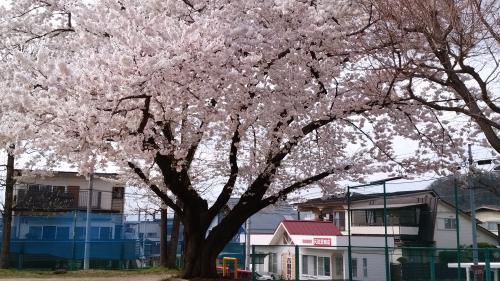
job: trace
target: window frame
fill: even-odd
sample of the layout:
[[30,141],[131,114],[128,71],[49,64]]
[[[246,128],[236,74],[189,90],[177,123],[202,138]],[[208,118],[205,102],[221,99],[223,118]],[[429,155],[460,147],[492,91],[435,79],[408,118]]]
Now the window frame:
[[358,265],[357,260],[359,259],[355,258],[352,258],[351,260],[352,276],[353,278],[357,278],[358,274],[357,275],[358,271]]
[[[318,256],[317,259],[317,265],[318,267],[316,276],[320,276],[329,277],[331,276],[331,258],[327,256]],[[323,274],[320,273],[322,270]]]
[[277,253],[269,253],[268,256],[268,271],[273,273],[277,273],[278,270],[277,265]]
[[443,223],[444,230],[456,230],[456,218],[443,218],[444,224]]
[[335,270],[336,276],[343,276],[344,271],[343,258],[343,257],[336,256],[335,259]]
[[368,277],[368,271],[367,258],[365,257],[363,259],[362,257],[363,266],[362,264],[363,268],[363,277]]

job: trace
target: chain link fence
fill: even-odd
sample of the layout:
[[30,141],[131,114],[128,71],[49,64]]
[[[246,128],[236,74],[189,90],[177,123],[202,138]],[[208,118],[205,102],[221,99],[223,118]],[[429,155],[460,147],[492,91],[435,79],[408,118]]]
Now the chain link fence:
[[[375,281],[422,281],[473,280],[474,268],[472,261],[473,248],[464,248],[459,250],[427,247],[398,247],[388,248],[388,258],[391,264],[386,267],[384,247],[351,247],[351,260],[349,261],[349,247],[319,247],[280,245],[252,246],[251,264],[253,280],[352,280]],[[481,272],[477,277],[487,281],[498,281],[500,266],[500,248],[478,248],[477,250]]]

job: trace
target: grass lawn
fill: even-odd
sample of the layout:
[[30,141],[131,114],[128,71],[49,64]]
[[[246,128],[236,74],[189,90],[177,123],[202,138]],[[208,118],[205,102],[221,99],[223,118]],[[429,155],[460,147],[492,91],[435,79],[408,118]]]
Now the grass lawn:
[[0,279],[23,278],[59,278],[63,279],[67,278],[98,277],[112,277],[127,276],[151,274],[167,274],[176,275],[180,272],[177,270],[161,268],[156,268],[142,269],[120,270],[85,270],[69,271],[65,273],[57,273],[53,271],[49,270],[45,270],[25,269],[21,270],[15,269],[0,269]]

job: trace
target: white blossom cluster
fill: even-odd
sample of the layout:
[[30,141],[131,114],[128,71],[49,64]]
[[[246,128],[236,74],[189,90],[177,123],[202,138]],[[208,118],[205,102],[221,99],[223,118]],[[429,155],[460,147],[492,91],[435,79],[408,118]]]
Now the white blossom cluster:
[[[426,107],[410,102],[398,92],[405,84],[391,84],[391,74],[365,71],[373,62],[370,52],[360,50],[370,38],[373,7],[363,1],[228,0],[192,1],[168,1],[100,0],[96,1],[52,0],[17,0],[0,12],[0,119],[2,143],[20,143],[46,151],[77,164],[83,174],[112,162],[123,167],[125,173],[137,175],[130,170],[130,163],[141,169],[151,183],[164,184],[168,173],[188,171],[189,187],[198,191],[225,183],[234,163],[229,158],[235,153],[238,170],[232,195],[243,194],[260,175],[272,175],[266,195],[287,196],[279,192],[288,186],[324,172],[328,174],[304,185],[320,182],[323,187],[334,188],[337,181],[343,179],[355,180],[374,172],[399,173],[416,173],[432,170],[441,173],[453,164],[461,147],[460,129],[451,133],[446,125],[438,122],[434,112]],[[393,147],[406,142],[418,143],[418,152],[399,156]],[[170,166],[163,169],[158,165],[158,155],[165,156]]]

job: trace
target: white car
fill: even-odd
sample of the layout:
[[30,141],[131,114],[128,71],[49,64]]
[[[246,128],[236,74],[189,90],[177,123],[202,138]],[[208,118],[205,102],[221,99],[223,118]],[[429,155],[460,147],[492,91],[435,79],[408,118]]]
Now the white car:
[[268,275],[264,274],[260,274],[256,272],[254,272],[255,276],[255,280],[274,280],[273,276]]

